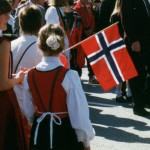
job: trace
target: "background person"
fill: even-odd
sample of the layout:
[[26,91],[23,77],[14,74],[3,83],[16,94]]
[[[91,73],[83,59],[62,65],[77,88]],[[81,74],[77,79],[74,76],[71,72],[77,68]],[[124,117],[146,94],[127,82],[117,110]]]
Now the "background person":
[[129,53],[132,59],[138,73],[138,76],[129,80],[129,83],[134,101],[133,112],[134,114],[142,116],[149,116],[150,114],[145,108],[146,104],[150,106],[150,98],[145,95],[145,91],[146,87],[145,87],[147,75],[150,71],[150,42],[150,17],[149,4],[148,0],[121,0],[121,19],[122,23],[125,33],[125,40],[128,47]]
[[9,19],[11,10],[11,6],[10,6],[9,2],[8,2],[4,0],[0,0],[0,104],[0,150],[12,150],[10,149],[19,150],[26,150],[26,144],[23,127],[21,115],[21,112],[17,101],[16,96],[13,90],[13,86],[22,82],[25,74],[21,71],[18,74],[12,75],[12,69],[11,67],[12,59],[10,51],[10,42],[4,36],[3,38],[2,31],[3,31],[7,29],[7,23]]
[[[14,39],[11,43],[11,49],[13,56],[13,73],[18,73],[21,67],[29,69],[37,65],[41,60],[42,56],[39,50],[38,49],[37,42],[37,38],[38,32],[42,25],[42,16],[39,10],[36,6],[32,5],[33,6],[28,6],[21,9],[18,16],[19,16],[19,21],[21,32],[21,36],[15,40]],[[19,105],[22,112],[23,92],[23,86],[21,85],[17,85],[13,87],[16,94]],[[26,137],[29,145],[30,130],[30,126],[28,124],[26,119],[23,114],[22,118],[23,117],[25,129]],[[33,19],[34,17],[34,21]]]
[[[19,6],[16,10],[15,16],[14,19],[13,29],[14,33],[18,35],[19,36],[20,36],[19,21],[18,16],[19,12],[22,8],[27,6],[36,5],[39,9],[41,13],[42,17],[42,25],[46,24],[45,23],[45,8],[42,6],[38,4],[39,0],[27,0],[26,2],[20,5]],[[33,17],[32,19],[34,19]]]

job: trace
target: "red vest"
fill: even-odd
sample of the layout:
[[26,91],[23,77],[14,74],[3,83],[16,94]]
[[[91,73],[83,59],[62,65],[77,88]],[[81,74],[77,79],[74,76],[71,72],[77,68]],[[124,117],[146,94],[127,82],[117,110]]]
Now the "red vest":
[[[58,67],[53,70],[49,71],[42,72],[37,70],[36,68],[31,69],[28,74],[28,82],[31,94],[32,94],[33,100],[35,102],[33,102],[36,108],[36,112],[68,112],[67,108],[66,97],[67,97],[66,93],[61,84],[63,80],[68,69],[67,69],[63,67]],[[62,115],[57,115],[61,118],[67,117],[69,115],[67,114],[60,114]]]

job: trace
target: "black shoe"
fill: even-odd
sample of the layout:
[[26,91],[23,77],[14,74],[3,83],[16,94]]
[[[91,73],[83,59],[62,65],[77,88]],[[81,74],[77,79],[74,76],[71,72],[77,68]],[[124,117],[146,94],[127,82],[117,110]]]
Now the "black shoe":
[[120,97],[116,97],[116,102],[121,103],[128,103],[126,99],[122,96]]
[[150,104],[148,102],[146,105],[145,103],[145,108],[146,108],[150,109]]
[[92,84],[99,84],[99,82],[94,78],[96,77],[90,77],[89,80],[89,82],[87,83]]
[[143,109],[137,109],[133,108],[133,112],[135,115],[142,116],[146,116],[144,117],[149,116],[150,116],[150,112],[146,111],[143,107]]
[[131,96],[127,97],[126,95],[126,101],[130,103],[131,102],[133,102],[133,97]]

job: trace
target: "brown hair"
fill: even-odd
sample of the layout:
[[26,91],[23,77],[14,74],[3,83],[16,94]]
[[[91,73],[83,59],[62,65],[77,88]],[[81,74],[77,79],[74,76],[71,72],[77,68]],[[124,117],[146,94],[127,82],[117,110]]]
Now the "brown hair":
[[[64,30],[59,26],[55,24],[48,24],[44,26],[40,29],[38,37],[38,45],[41,50],[51,56],[56,55],[62,52],[64,48]],[[49,36],[53,35],[54,35],[58,37],[57,40],[60,44],[60,46],[57,50],[53,50],[52,48],[48,46],[46,42],[49,37]]]
[[33,34],[37,34],[40,28],[41,28],[42,22],[42,16],[40,11],[37,6],[31,5],[33,6],[27,6],[21,9],[19,13],[19,21],[22,32],[27,33]]
[[67,6],[68,4],[68,0],[48,0],[49,7],[50,6]]
[[4,0],[0,0],[0,15],[10,13],[12,9],[10,3],[8,1]]

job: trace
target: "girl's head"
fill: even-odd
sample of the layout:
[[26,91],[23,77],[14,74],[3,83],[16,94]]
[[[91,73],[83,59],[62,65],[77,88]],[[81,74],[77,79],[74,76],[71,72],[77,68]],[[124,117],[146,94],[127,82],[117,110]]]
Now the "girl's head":
[[6,30],[7,28],[7,23],[9,19],[10,15],[9,17],[11,10],[11,6],[9,2],[5,0],[0,0],[0,30]]
[[52,24],[48,24],[44,26],[40,29],[38,37],[38,45],[39,47],[42,51],[44,55],[51,56],[56,56],[60,53],[61,53],[64,48],[64,30],[59,26],[55,24],[54,25]]

